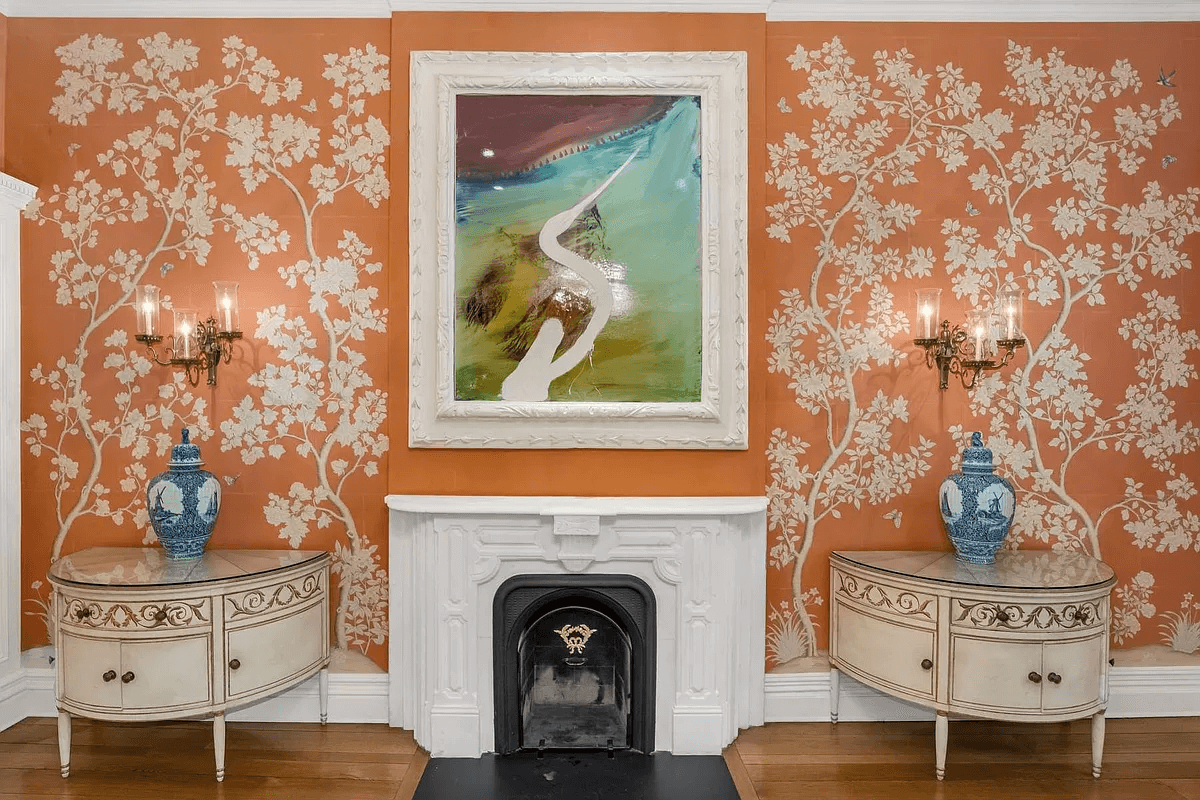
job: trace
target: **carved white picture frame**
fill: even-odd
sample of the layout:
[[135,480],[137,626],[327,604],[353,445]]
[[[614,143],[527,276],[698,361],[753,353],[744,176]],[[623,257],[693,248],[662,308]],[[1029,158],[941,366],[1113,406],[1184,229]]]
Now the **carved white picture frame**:
[[[747,108],[746,55],[742,52],[567,53],[418,51],[411,54],[410,139],[410,272],[409,445],[416,448],[544,448],[747,449]],[[688,95],[700,97],[701,192],[700,196],[701,384],[698,403],[558,401],[460,400],[455,398],[455,315],[454,267],[456,96],[460,94],[531,94]]]

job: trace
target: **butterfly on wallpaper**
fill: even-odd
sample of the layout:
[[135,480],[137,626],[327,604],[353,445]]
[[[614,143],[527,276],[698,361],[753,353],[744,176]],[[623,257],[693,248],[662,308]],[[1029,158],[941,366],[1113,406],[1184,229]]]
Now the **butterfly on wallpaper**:
[[1176,162],[1177,158],[1171,154],[1163,155],[1162,162],[1162,166],[1164,169],[1170,166]]
[[981,212],[975,207],[971,201],[967,201],[966,205],[966,209],[968,216],[974,216],[979,215]]
[[780,97],[777,105],[781,113],[792,113],[792,108],[788,104],[785,97]]
[[68,157],[72,156],[81,146],[80,144],[76,143],[72,143],[67,146],[67,153]]
[[315,97],[307,103],[301,106],[302,110],[311,113],[315,112],[317,108],[317,103]]
[[902,510],[894,509],[882,515],[884,519],[891,520],[894,524],[895,528],[900,529],[902,522]]
[[1171,70],[1170,73],[1164,73],[1164,69],[1160,68],[1158,77],[1156,82],[1164,87],[1173,88],[1177,86],[1172,82],[1172,78],[1176,75],[1176,70]]
[[241,473],[231,476],[227,475],[221,476],[227,486],[233,486],[240,477]]
[[160,268],[160,274],[165,277],[174,267],[174,264],[168,262],[164,262]]

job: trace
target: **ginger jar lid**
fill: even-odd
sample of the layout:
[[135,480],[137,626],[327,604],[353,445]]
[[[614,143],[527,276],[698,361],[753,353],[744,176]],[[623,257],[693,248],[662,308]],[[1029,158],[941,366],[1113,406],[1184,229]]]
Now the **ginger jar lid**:
[[981,432],[973,432],[971,438],[971,445],[964,449],[962,456],[962,471],[972,473],[987,473],[994,472],[994,462],[992,450],[983,446]]
[[189,429],[183,428],[181,436],[181,443],[172,446],[172,455],[168,465],[172,468],[199,468],[205,464],[200,456],[200,451],[197,445],[190,443],[190,436]]

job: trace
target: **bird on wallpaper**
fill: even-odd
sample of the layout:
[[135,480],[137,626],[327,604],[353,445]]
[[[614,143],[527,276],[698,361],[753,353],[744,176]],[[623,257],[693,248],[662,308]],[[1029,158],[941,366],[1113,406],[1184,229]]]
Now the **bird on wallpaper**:
[[1171,70],[1170,73],[1164,73],[1164,69],[1160,68],[1157,83],[1165,87],[1174,88],[1177,86],[1172,81],[1176,73],[1176,70]]
[[966,210],[969,216],[975,216],[980,214],[980,210],[975,207],[971,201],[967,201],[966,206]]

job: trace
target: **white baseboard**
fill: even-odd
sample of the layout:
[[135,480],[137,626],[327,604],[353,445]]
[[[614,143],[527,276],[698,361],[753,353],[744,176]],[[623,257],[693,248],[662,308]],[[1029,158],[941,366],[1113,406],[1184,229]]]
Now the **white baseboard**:
[[[1183,716],[1200,716],[1200,666],[1162,666],[1158,667],[1114,667],[1110,672],[1108,718]],[[765,677],[765,722],[829,721],[830,712],[830,676],[828,672],[768,673]],[[929,709],[890,697],[843,675],[840,682],[839,721],[895,721],[932,720],[935,714]]]

